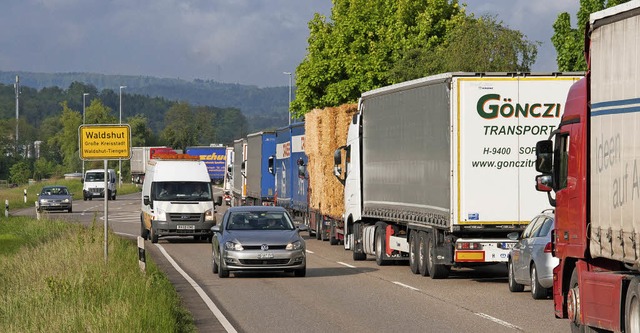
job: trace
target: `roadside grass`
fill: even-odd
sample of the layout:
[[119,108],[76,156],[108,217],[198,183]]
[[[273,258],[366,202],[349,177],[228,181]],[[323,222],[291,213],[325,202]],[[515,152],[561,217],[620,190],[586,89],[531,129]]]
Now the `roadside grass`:
[[37,220],[25,217],[12,217],[0,220],[0,332],[196,332],[191,314],[182,307],[179,297],[171,283],[152,261],[147,260],[146,273],[141,272],[138,265],[138,250],[134,241],[121,238],[109,231],[108,238],[108,261],[104,261],[104,229],[94,221],[91,228],[58,220]]
[[[82,193],[83,185],[79,179],[51,179],[28,185],[26,184],[13,188],[6,188],[0,189],[0,205],[4,206],[6,201],[4,200],[9,200],[9,210],[30,207],[35,207],[35,201],[37,201],[37,194],[39,194],[43,186],[48,185],[62,185],[67,186],[72,195],[74,200],[83,200]],[[123,183],[121,187],[117,189],[118,191],[117,196],[133,193],[140,192],[142,188],[130,183]],[[24,195],[24,190],[27,189],[27,199],[25,204]],[[4,207],[1,208],[4,212]]]

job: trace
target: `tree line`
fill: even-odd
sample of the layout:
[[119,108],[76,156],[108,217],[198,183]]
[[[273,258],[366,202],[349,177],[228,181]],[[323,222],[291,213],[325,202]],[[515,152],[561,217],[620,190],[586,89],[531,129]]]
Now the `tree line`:
[[[83,168],[79,155],[78,129],[83,124],[118,124],[120,120],[120,93],[109,89],[98,90],[95,86],[74,81],[67,89],[49,87],[38,90],[20,85],[18,104],[18,120],[16,124],[15,111],[15,86],[0,84],[0,150],[0,179],[7,179],[13,183],[24,183],[29,179],[59,177],[67,173],[77,172]],[[229,145],[237,138],[245,136],[248,132],[248,121],[238,108],[220,108],[212,106],[194,106],[186,102],[168,100],[164,98],[122,93],[122,121],[131,127],[131,146],[169,146],[175,149],[184,149],[189,146],[217,143]],[[123,177],[128,174],[128,164],[124,163]],[[102,163],[98,161],[94,167],[101,167]],[[91,167],[94,162],[87,162]],[[18,136],[16,141],[16,126]]]

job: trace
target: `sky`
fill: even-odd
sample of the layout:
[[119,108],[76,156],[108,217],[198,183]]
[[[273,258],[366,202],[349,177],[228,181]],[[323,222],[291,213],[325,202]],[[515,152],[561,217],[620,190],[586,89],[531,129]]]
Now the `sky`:
[[[289,76],[282,72],[293,72],[306,54],[309,21],[316,12],[330,18],[331,0],[18,0],[2,2],[0,13],[0,70],[51,73],[79,72],[176,78],[188,80],[199,79],[267,87],[288,85]],[[537,60],[531,70],[537,72],[557,71],[555,50],[550,41],[553,31],[552,25],[560,12],[569,12],[574,23],[580,0],[466,0],[467,12],[479,16],[487,14],[494,16],[509,28],[519,30],[530,40],[540,42]]]

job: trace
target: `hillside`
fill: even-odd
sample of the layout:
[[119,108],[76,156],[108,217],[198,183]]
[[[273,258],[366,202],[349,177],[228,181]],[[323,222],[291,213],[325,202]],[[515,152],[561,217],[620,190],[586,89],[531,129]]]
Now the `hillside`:
[[120,86],[126,86],[125,94],[137,94],[152,97],[158,97],[173,101],[185,101],[195,106],[213,106],[219,108],[237,108],[246,116],[249,122],[249,131],[256,131],[268,128],[276,128],[287,124],[288,104],[288,86],[260,88],[256,86],[224,83],[213,81],[197,80],[189,81],[178,79],[149,77],[144,76],[109,75],[90,73],[41,73],[6,71],[0,71],[0,84],[13,85],[17,74],[20,78],[20,84],[24,87],[29,87],[39,90],[44,88],[55,87],[66,90],[74,81],[95,86],[98,90],[111,89],[118,94]]

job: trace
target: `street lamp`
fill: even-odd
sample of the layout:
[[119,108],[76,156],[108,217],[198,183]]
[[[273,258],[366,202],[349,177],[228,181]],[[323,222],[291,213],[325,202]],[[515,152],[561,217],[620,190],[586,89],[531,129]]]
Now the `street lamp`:
[[288,114],[288,122],[290,126],[291,124],[291,102],[292,84],[292,72],[284,72],[282,73],[289,76],[289,95]]
[[[128,87],[126,86],[120,86],[119,89],[120,93],[119,94],[119,124],[122,124],[122,89]],[[119,168],[118,175],[119,181],[118,179],[119,185],[119,189],[122,185],[122,178],[121,174],[122,170],[122,162],[120,158],[119,161]]]
[[[83,110],[82,114],[83,118],[83,126],[85,123],[85,118],[86,120],[85,112],[86,96],[90,95],[88,94],[90,93],[83,93]],[[82,165],[82,176],[84,179],[85,167],[85,162],[83,158]]]

